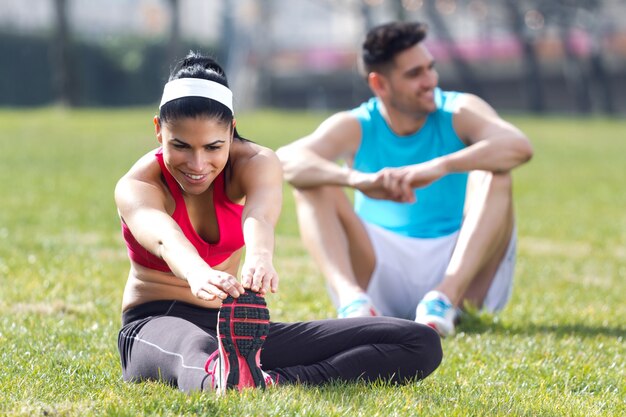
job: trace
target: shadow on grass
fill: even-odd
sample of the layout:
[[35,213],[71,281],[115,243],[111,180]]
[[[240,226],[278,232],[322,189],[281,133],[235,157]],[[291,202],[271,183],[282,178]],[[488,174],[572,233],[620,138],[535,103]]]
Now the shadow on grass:
[[524,335],[551,334],[557,337],[566,337],[573,336],[587,338],[591,338],[601,336],[620,338],[626,337],[626,327],[622,326],[608,326],[574,322],[564,323],[531,323],[511,325],[500,322],[497,317],[484,314],[479,316],[472,314],[467,314],[459,323],[457,327],[457,333],[462,332],[468,334],[490,333],[504,335]]

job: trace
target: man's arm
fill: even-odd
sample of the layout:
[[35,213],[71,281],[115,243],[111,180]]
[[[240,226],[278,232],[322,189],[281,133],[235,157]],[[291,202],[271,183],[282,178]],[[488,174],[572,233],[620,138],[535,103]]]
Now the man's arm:
[[449,172],[464,172],[474,170],[482,170],[496,172],[507,172],[531,159],[533,152],[531,145],[528,139],[518,128],[502,119],[491,106],[477,96],[466,94],[461,100],[458,111],[453,117],[454,128],[461,139],[470,145],[464,149],[444,157],[444,164]]
[[361,135],[361,128],[358,120],[347,112],[342,112],[334,115],[325,120],[313,133],[277,150],[277,154],[283,165],[284,177],[290,184],[297,188],[305,188],[326,185],[351,186],[350,178],[353,173],[349,167],[337,165],[339,159],[351,160],[359,147]]
[[342,159],[350,164],[361,143],[361,127],[359,121],[348,112],[342,112],[334,115],[325,120],[313,133],[286,146],[278,149],[277,154],[283,165],[284,177],[292,185],[297,188],[309,188],[328,185],[343,186],[354,188],[373,198],[384,199],[401,202],[411,202],[414,198],[413,191],[407,186],[402,184],[395,173],[395,169],[389,168],[383,169],[375,173],[364,173],[347,166],[338,165],[336,161]]
[[403,178],[402,183],[413,188],[423,187],[450,173],[478,170],[490,171],[496,173],[507,172],[529,160],[533,153],[532,147],[527,137],[516,127],[500,118],[493,108],[483,100],[471,94],[467,94],[461,98],[457,112],[453,115],[453,124],[457,135],[469,146],[456,152],[419,164],[409,166],[400,169]]

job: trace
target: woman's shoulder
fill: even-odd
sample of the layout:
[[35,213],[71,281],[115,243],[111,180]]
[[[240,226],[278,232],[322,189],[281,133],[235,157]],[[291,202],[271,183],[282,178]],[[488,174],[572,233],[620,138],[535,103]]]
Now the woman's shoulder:
[[155,156],[159,149],[159,147],[147,153],[138,159],[131,167],[118,181],[115,188],[115,194],[121,196],[125,195],[132,196],[141,190],[149,189],[162,191],[165,196],[163,183],[161,179],[161,168]]
[[160,177],[160,167],[155,155],[160,149],[159,147],[148,152],[136,161],[122,178],[147,181],[158,180]]
[[249,189],[249,185],[267,181],[267,178],[277,177],[281,183],[282,179],[282,168],[279,160],[274,151],[267,147],[252,142],[235,140],[234,145],[231,149],[231,174],[233,179],[232,184],[235,188],[234,194],[240,195],[246,194],[243,190]]
[[270,164],[280,164],[275,152],[269,148],[250,141],[234,140],[231,152],[231,160],[233,164],[233,169],[245,169],[252,166]]
[[129,210],[137,207],[138,202],[142,201],[141,205],[147,201],[157,202],[159,206],[166,203],[168,199],[166,188],[161,179],[161,169],[155,155],[159,149],[156,149],[147,153],[136,161],[129,170],[120,178],[115,186],[114,194],[116,203],[121,212],[125,210]]

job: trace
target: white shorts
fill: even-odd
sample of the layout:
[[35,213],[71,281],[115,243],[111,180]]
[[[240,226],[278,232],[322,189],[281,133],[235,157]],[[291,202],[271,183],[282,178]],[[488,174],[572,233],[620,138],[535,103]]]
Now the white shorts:
[[[458,232],[443,237],[422,239],[402,236],[377,226],[364,222],[375,252],[376,264],[367,291],[375,307],[384,315],[414,320],[416,306],[426,293],[434,288],[442,281],[457,240]],[[490,312],[502,310],[511,296],[516,255],[516,230],[514,230],[505,255],[497,271],[483,303],[483,308]]]

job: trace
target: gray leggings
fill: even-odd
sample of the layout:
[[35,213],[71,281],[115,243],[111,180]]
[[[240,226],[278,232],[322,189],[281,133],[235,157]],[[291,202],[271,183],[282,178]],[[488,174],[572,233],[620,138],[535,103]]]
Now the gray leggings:
[[[441,342],[436,332],[429,328],[411,321],[386,317],[335,319],[289,323],[270,323],[270,330],[261,352],[261,367],[279,382],[318,385],[334,380],[347,381],[383,379],[398,383],[406,383],[426,377],[438,367],[442,358]],[[187,392],[211,388],[211,379],[205,371],[205,365],[210,354],[218,348],[216,333],[218,309],[208,309],[177,301],[166,300],[146,303],[129,309],[123,313],[123,326],[119,333],[118,342],[124,381],[161,380]]]

